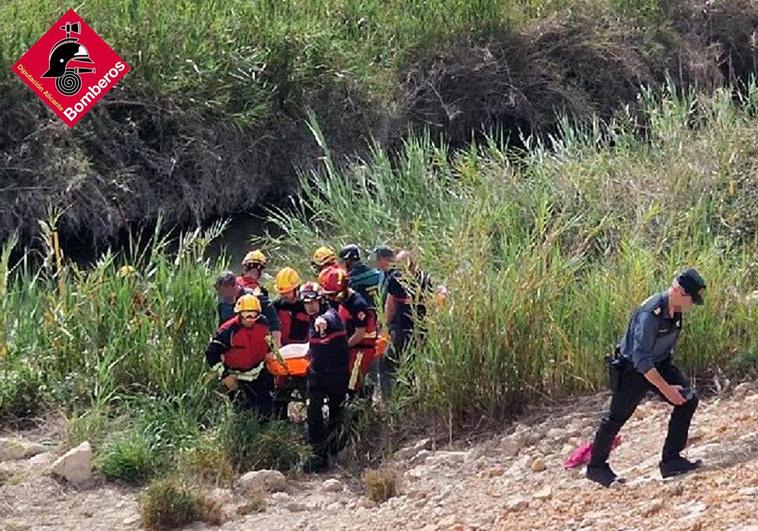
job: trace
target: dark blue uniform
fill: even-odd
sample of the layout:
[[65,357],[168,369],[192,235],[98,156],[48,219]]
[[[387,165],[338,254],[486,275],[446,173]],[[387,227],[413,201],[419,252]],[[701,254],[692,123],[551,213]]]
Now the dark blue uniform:
[[[647,392],[651,390],[666,400],[660,391],[645,378],[644,374],[653,368],[657,369],[663,379],[670,384],[689,389],[689,382],[679,369],[672,364],[671,356],[682,329],[682,313],[674,313],[673,317],[669,314],[668,293],[662,292],[651,297],[641,304],[632,315],[627,329],[617,348],[620,358],[611,366],[613,391],[610,409],[603,418],[595,437],[590,467],[605,468],[613,439],[632,414]],[[693,391],[686,403],[674,407],[662,454],[662,461],[676,459],[685,447],[691,419],[698,404],[698,397]]]
[[[309,438],[316,454],[326,462],[329,453],[336,454],[339,449],[336,439],[337,431],[341,418],[348,387],[348,362],[349,358],[347,337],[344,324],[335,309],[329,307],[324,312],[311,318],[309,329],[309,349],[310,365],[307,380],[307,391],[308,399],[307,418]],[[329,424],[325,429],[322,408],[326,401],[329,411]],[[326,322],[326,328],[322,331],[315,326],[321,318]]]
[[400,357],[409,346],[412,340],[418,344],[424,341],[426,334],[425,318],[427,311],[425,301],[428,294],[432,292],[433,285],[429,275],[421,270],[417,270],[412,279],[406,279],[403,274],[396,270],[390,270],[385,277],[386,293],[393,296],[396,302],[395,311],[389,325],[392,347],[380,360],[382,376],[380,382],[383,396],[388,397],[393,387]]

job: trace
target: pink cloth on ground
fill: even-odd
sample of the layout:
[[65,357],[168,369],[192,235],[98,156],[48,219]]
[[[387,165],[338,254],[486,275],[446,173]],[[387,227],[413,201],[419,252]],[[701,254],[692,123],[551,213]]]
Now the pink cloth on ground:
[[[569,457],[564,463],[564,468],[567,469],[575,468],[589,462],[591,458],[592,446],[593,446],[591,441],[586,441],[579,446]],[[621,443],[621,437],[617,435],[612,442],[612,449],[614,449]]]

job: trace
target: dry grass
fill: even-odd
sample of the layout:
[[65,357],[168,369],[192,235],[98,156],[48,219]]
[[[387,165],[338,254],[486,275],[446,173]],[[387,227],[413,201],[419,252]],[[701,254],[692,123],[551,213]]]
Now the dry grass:
[[175,479],[170,478],[156,481],[150,484],[142,496],[140,509],[142,522],[146,529],[159,531],[179,528],[196,521],[200,521],[214,525],[219,525],[223,523],[224,517],[220,504],[206,496],[196,488],[186,485]]
[[363,480],[368,498],[377,503],[381,503],[398,494],[398,473],[394,469],[388,468],[381,468],[377,469],[369,469],[364,472],[363,476]]

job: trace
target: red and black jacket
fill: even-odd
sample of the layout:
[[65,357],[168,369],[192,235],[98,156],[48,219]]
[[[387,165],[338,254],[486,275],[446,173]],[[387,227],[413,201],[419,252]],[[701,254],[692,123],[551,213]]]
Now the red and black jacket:
[[299,301],[291,302],[278,298],[273,301],[273,305],[276,310],[280,325],[282,346],[293,343],[304,343],[308,341],[308,333],[310,318],[305,311],[303,303]]
[[349,348],[371,350],[375,348],[377,337],[377,323],[376,312],[370,308],[366,300],[357,292],[350,290],[347,298],[342,301],[339,306],[339,315],[345,324],[346,332],[348,340],[355,332],[357,328],[366,327],[366,334],[359,344]]
[[258,321],[251,327],[246,327],[241,324],[239,317],[235,316],[221,325],[215,336],[211,341],[206,351],[206,359],[211,368],[221,361],[221,356],[224,356],[223,365],[227,368],[242,371],[248,371],[256,367],[262,362],[270,349],[266,340],[269,330],[264,316],[260,317]]
[[[329,308],[319,315],[312,317],[309,324],[309,350],[310,364],[309,371],[311,375],[317,375],[325,373],[335,373],[347,376],[349,357],[346,332],[343,323],[335,309]],[[318,318],[323,318],[327,324],[326,328],[323,332],[318,330],[315,325]]]

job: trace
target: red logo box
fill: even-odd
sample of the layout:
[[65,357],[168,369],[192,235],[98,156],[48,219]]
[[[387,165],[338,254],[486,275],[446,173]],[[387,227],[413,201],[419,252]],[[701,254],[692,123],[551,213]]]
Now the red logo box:
[[70,127],[74,126],[131,68],[81,18],[74,10],[70,8],[13,66],[13,71]]

